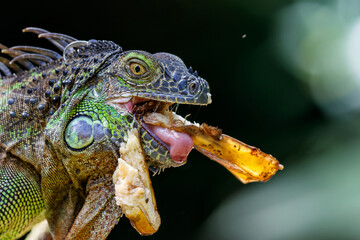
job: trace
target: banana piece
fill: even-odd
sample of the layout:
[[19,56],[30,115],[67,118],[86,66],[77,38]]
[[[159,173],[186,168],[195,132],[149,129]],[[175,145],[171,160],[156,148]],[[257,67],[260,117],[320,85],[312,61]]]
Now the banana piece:
[[115,195],[116,203],[121,207],[124,214],[130,221],[133,227],[142,235],[151,235],[157,231],[161,222],[160,216],[157,210],[155,197],[151,182],[147,165],[145,161],[143,150],[140,141],[138,133],[136,129],[133,129],[128,132],[128,138],[126,143],[122,143],[120,149],[121,158],[118,159],[118,165],[113,175],[113,180],[115,187]]
[[261,151],[258,148],[250,146],[240,141],[222,133],[220,129],[210,126],[205,123],[201,125],[191,123],[173,112],[166,112],[165,114],[159,113],[150,113],[145,115],[143,119],[145,123],[162,127],[165,127],[180,132],[187,133],[193,140],[195,149],[223,166],[233,174],[238,179],[245,184],[250,182],[267,181],[279,170],[283,170],[283,166],[272,156]]

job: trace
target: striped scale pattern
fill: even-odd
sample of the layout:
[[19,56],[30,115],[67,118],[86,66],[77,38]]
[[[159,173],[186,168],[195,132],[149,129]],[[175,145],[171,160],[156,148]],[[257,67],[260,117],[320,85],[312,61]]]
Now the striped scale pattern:
[[42,213],[44,205],[39,184],[40,180],[39,176],[28,166],[17,159],[13,158],[7,158],[8,160],[1,161],[0,174],[0,235],[5,232],[5,235],[1,236],[1,239],[13,239],[27,232],[29,226],[38,222],[44,218]]

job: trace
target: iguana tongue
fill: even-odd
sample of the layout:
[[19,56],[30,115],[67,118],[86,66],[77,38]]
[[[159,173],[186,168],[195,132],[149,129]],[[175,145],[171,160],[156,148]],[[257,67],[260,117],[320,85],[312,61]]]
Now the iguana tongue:
[[149,131],[163,142],[169,145],[169,152],[172,159],[176,162],[180,163],[186,161],[188,155],[192,149],[193,147],[193,142],[191,138],[188,134],[177,132],[176,131],[165,128],[159,126],[151,125],[146,124]]

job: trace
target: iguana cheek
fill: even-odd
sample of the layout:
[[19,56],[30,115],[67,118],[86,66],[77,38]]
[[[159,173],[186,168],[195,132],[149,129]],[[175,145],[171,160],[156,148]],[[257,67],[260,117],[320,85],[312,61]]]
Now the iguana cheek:
[[73,148],[74,149],[81,149],[91,145],[94,139],[93,122],[94,121],[90,118],[85,116],[79,116],[70,121],[65,131],[65,141],[69,147]]

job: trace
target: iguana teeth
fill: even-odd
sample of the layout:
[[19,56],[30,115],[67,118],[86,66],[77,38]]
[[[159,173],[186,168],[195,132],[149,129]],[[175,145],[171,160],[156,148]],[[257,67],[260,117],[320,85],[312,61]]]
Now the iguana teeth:
[[121,93],[120,96],[124,98],[130,97],[134,96],[130,93]]
[[207,93],[208,100],[208,104],[212,103],[211,94],[212,93]]
[[120,98],[117,98],[109,100],[109,102],[116,103],[125,103],[130,101],[131,99],[132,101],[132,97],[124,97]]

